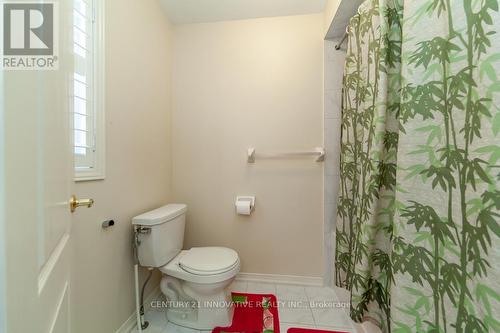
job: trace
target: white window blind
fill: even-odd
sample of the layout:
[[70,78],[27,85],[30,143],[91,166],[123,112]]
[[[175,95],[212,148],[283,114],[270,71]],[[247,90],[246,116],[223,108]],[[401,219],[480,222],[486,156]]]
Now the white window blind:
[[101,126],[103,117],[103,87],[102,80],[104,67],[99,63],[103,61],[102,52],[102,23],[100,19],[101,14],[97,5],[99,0],[73,0],[74,5],[73,12],[73,41],[74,63],[73,88],[73,134],[75,169],[76,180],[102,179],[104,175],[104,161],[103,126]]

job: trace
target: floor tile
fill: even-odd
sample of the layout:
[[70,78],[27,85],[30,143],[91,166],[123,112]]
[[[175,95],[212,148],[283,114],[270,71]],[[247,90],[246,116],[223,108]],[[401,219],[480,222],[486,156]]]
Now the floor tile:
[[[240,281],[234,281],[228,289],[229,291],[268,294],[273,294],[277,296],[279,303],[279,312],[281,332],[286,333],[288,329],[294,327],[326,330],[353,333],[363,333],[362,330],[357,331],[358,326],[355,328],[345,309],[341,307],[344,303],[338,300],[348,301],[349,295],[344,290],[325,287],[317,287]],[[202,332],[178,326],[167,322],[165,312],[153,309],[146,312],[146,319],[151,323],[146,333],[210,333],[210,331]]]
[[352,322],[343,308],[311,308],[314,317],[314,321],[317,326],[344,327],[348,328],[352,328]]
[[166,312],[163,310],[148,310],[145,315],[145,320],[149,321],[150,326],[158,327],[159,328],[164,329],[167,324]]
[[294,300],[307,301],[308,299],[305,292],[305,288],[303,286],[289,285],[276,285],[276,289],[278,300]]
[[302,328],[313,329],[317,328],[313,325],[309,325],[300,323],[290,323],[280,322],[280,332],[283,333],[287,333],[288,329],[293,328]]
[[362,325],[357,323],[354,323],[353,325],[355,329],[355,332],[358,333],[366,333]]
[[[151,333],[164,333],[164,328],[160,328],[153,326],[154,327],[149,327],[145,330],[142,331],[142,333],[146,333],[144,332]],[[138,333],[138,331],[135,327],[130,333]]]
[[381,331],[379,327],[372,323],[368,321],[366,321],[361,324],[356,324],[354,325],[359,325],[362,329],[363,330],[358,330],[358,333],[381,333]]
[[349,303],[350,301],[350,293],[347,289],[336,287],[335,286],[334,291],[338,300],[341,302]]
[[289,323],[298,323],[305,324],[314,325],[314,321],[313,316],[311,310],[306,306],[301,305],[296,306],[294,305],[286,304],[280,306],[279,310],[279,314],[280,322]]
[[[161,311],[150,310],[145,313],[145,319],[149,324],[147,330],[143,330],[143,332],[152,333],[163,333],[164,330],[167,324],[167,320],[166,317],[165,312]],[[139,332],[136,328],[131,332],[134,333]]]
[[228,288],[229,291],[232,292],[236,292],[245,293],[247,290],[247,282],[243,281],[238,281],[236,280],[232,282],[232,283]]
[[312,287],[308,286],[304,288],[307,296],[310,301],[337,301],[337,298],[335,292],[332,288],[326,287]]
[[[142,331],[142,333],[164,333],[164,327],[160,328],[159,328],[155,326],[151,326],[153,327],[148,327],[147,329]],[[131,332],[132,333],[138,333],[138,330],[134,328]]]
[[352,328],[340,327],[321,326],[317,326],[316,329],[321,330],[337,332],[348,333],[365,333],[363,332],[359,332]]
[[[199,331],[197,330],[192,329],[179,326],[169,322],[166,326],[166,327],[162,333],[199,333]],[[148,332],[143,332],[146,333],[150,333]]]
[[268,283],[248,282],[247,287],[247,293],[264,294],[271,294],[276,295],[276,286],[273,284]]

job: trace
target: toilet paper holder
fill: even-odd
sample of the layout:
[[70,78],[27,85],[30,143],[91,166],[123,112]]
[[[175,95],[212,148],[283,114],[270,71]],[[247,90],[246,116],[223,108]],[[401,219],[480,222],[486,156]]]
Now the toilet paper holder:
[[237,196],[236,198],[235,207],[237,211],[238,209],[239,204],[245,204],[250,203],[250,209],[249,213],[253,212],[253,211],[255,207],[255,196]]

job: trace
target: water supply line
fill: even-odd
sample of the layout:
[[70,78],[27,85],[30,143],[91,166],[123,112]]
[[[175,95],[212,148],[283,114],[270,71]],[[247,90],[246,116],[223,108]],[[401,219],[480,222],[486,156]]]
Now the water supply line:
[[153,268],[149,267],[148,268],[149,273],[142,287],[140,298],[140,307],[141,323],[141,327],[142,329],[146,329],[149,325],[149,322],[145,321],[144,320],[144,314],[145,316],[144,307],[144,297],[145,289],[147,284],[151,278],[153,273]]
[[135,287],[136,307],[136,313],[137,331],[138,333],[142,333],[142,320],[140,312],[140,306],[139,285],[138,266],[137,262],[134,266],[135,280]]
[[153,268],[148,267],[149,274],[143,285],[140,294],[139,291],[139,270],[138,247],[140,246],[139,233],[147,233],[151,229],[139,227],[134,229],[133,249],[135,261],[134,269],[135,281],[136,310],[137,333],[141,333],[149,326],[149,322],[145,321],[144,317],[145,313],[144,308],[144,295],[145,289],[147,284],[151,278],[153,272]]

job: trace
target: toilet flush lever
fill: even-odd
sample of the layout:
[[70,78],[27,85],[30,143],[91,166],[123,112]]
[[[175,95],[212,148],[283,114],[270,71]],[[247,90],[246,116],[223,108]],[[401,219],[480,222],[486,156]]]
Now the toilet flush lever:
[[75,195],[72,195],[69,202],[70,209],[71,213],[74,213],[76,209],[76,208],[85,206],[88,208],[92,207],[94,203],[94,200],[92,199],[77,199]]
[[136,233],[141,234],[150,234],[151,232],[151,228],[149,227],[145,227],[141,226],[137,228],[136,229]]
[[143,234],[150,234],[151,232],[151,227],[137,226],[134,229],[134,236],[135,244],[136,248],[140,246],[141,245],[141,241],[139,235]]

